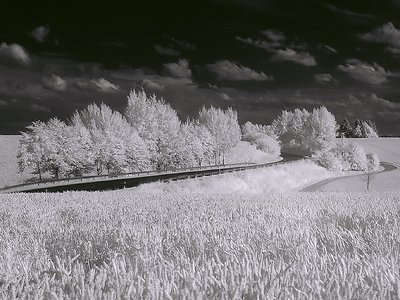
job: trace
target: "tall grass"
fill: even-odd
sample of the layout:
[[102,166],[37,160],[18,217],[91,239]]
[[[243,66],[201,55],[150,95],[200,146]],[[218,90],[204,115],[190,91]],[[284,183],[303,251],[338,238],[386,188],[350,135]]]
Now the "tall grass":
[[128,191],[96,193],[32,194],[0,195],[0,299],[139,299],[388,299],[400,298],[400,193],[342,194],[280,194],[262,195],[134,194]]

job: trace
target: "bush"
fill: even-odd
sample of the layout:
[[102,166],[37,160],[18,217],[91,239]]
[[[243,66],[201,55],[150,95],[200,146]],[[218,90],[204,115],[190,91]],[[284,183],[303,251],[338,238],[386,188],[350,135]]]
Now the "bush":
[[362,147],[354,144],[344,141],[340,143],[335,145],[331,150],[323,152],[319,155],[318,161],[320,165],[330,170],[337,171],[361,171],[366,170],[368,166],[368,162],[370,158],[375,167],[377,160],[379,165],[379,159],[375,154],[371,154],[371,158],[367,157]]
[[318,161],[321,166],[329,170],[334,171],[342,171],[343,169],[343,165],[339,158],[335,156],[332,152],[323,152],[320,156]]
[[372,172],[370,171],[376,171],[379,169],[380,163],[379,157],[374,153],[369,153],[366,155],[367,161],[367,167],[366,171]]
[[279,142],[271,137],[264,134],[260,134],[259,137],[254,140],[254,143],[258,149],[266,153],[272,157],[276,157],[280,156],[281,152]]
[[[272,157],[276,157],[280,156],[281,152],[281,148],[277,137],[271,130],[270,132],[266,126],[256,125],[250,122],[246,122],[241,128],[242,132],[242,140],[250,143],[256,146],[256,148],[266,153]],[[272,135],[267,134],[269,133]]]

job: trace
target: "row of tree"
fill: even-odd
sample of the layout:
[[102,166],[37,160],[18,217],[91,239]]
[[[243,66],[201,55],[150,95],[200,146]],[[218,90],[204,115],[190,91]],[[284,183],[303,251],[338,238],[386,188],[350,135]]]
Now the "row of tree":
[[129,93],[127,106],[123,114],[113,110],[105,104],[98,105],[92,104],[82,111],[76,111],[67,123],[54,118],[45,123],[40,121],[32,123],[22,135],[18,156],[20,171],[28,168],[33,170],[42,179],[43,172],[49,172],[56,178],[93,174],[132,172],[146,170],[157,170],[171,168],[180,168],[213,163],[224,163],[225,153],[240,141],[241,134],[237,113],[230,108],[226,110],[212,107],[204,108],[200,111],[197,119],[180,122],[176,112],[162,99],[157,99],[155,95],[148,96],[144,90],[137,91],[133,90]]
[[352,126],[349,120],[346,117],[341,124],[337,128],[336,135],[337,137],[354,138],[374,138],[378,137],[378,132],[375,123],[370,120],[362,120],[358,119],[354,122],[354,126]]

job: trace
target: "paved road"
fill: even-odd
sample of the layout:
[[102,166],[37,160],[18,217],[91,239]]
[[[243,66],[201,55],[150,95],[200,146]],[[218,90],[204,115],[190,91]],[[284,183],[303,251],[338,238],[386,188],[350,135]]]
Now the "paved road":
[[0,189],[0,193],[21,192],[53,192],[76,191],[82,190],[89,191],[98,191],[113,190],[134,187],[144,183],[159,181],[172,181],[207,176],[216,175],[230,172],[234,172],[272,166],[291,162],[303,159],[302,156],[284,153],[282,153],[283,160],[278,162],[261,164],[239,164],[215,166],[211,166],[200,168],[192,168],[177,170],[154,171],[126,174],[103,176],[91,176],[66,180],[65,179],[29,184],[24,184]]
[[[322,187],[332,182],[333,182],[344,179],[344,178],[357,177],[363,176],[363,174],[359,174],[355,175],[352,175],[337,177],[324,180],[303,188],[300,192],[312,192],[317,191]],[[379,173],[389,172],[397,169],[399,168],[395,165],[387,162],[382,162],[381,165],[384,169],[381,171],[376,172],[375,174],[381,174]]]

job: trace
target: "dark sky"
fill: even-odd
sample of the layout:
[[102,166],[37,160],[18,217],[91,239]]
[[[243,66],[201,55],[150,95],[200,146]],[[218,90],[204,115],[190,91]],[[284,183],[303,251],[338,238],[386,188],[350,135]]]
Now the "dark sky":
[[46,120],[54,115],[65,120],[75,109],[80,109],[93,102],[104,102],[119,111],[123,111],[129,89],[142,87],[147,91],[161,96],[175,108],[181,117],[194,116],[204,104],[238,109],[241,123],[250,120],[257,123],[268,124],[284,109],[304,108],[309,109],[324,105],[336,115],[338,122],[347,117],[351,120],[358,118],[373,119],[382,135],[400,135],[400,0],[274,0],[138,1],[109,1],[102,4],[98,1],[12,1],[0,7],[0,134],[17,133],[35,119]]

